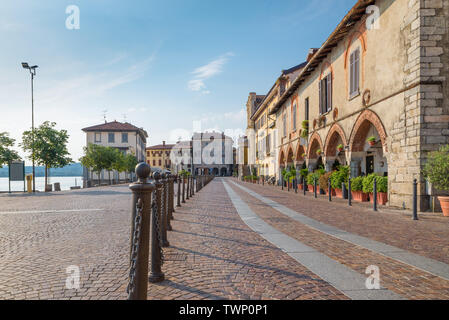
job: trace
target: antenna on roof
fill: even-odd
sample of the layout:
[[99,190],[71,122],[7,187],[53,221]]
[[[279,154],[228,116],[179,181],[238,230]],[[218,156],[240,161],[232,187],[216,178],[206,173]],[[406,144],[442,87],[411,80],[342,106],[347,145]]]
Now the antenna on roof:
[[106,124],[107,122],[107,109],[103,110],[103,117]]
[[127,123],[127,115],[125,114],[123,114],[124,123]]

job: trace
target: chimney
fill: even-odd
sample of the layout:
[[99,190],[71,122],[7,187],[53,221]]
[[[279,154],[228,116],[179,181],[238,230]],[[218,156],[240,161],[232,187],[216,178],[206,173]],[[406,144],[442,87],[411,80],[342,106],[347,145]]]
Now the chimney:
[[166,141],[163,141],[163,146],[167,145],[166,144]]

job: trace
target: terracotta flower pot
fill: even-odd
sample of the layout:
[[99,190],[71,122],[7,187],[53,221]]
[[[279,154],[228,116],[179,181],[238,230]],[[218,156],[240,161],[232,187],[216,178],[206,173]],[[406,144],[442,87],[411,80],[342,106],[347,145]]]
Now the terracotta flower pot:
[[[331,193],[332,197],[336,197],[336,190],[335,189],[331,189]],[[328,197],[329,193],[328,189],[325,190],[325,191],[325,192]]]
[[303,190],[303,184],[298,184],[298,188],[299,190]]
[[337,149],[339,153],[340,152],[341,152],[345,149],[343,148],[339,148]]
[[370,146],[373,146],[377,143],[374,141],[370,141],[368,142]]
[[312,192],[313,194],[314,190],[314,185],[308,185],[308,192]]
[[[388,201],[388,195],[387,193],[379,192],[377,194],[377,203],[380,205],[386,205]],[[370,202],[373,203],[374,201],[374,194],[372,193],[370,193]]]
[[368,193],[363,193],[363,191],[351,191],[352,197],[352,198],[354,201],[363,202],[368,202]]
[[343,199],[343,193],[342,189],[334,189],[335,191],[336,197],[339,198]]
[[446,217],[449,217],[449,196],[441,196],[437,198],[439,200],[443,211],[443,215]]

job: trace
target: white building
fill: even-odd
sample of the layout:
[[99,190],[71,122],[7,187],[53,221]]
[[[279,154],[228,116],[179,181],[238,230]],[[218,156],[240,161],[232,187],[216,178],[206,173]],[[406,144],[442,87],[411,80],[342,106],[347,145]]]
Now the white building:
[[[127,154],[134,154],[138,162],[146,162],[146,143],[148,136],[147,132],[143,128],[139,128],[129,123],[123,123],[114,121],[111,122],[93,126],[82,129],[86,134],[86,145],[93,144],[116,148]],[[127,179],[124,173],[119,176],[115,171],[111,177],[115,180]],[[85,167],[84,172],[84,177],[85,181],[90,179],[91,175]],[[101,172],[101,180],[109,178],[108,172]],[[98,176],[94,172],[93,179],[98,179]]]

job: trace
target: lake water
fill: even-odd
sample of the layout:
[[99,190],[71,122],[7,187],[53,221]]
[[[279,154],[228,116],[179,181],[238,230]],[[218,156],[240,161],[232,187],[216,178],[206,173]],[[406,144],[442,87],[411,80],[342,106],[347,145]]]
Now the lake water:
[[[49,177],[48,183],[51,184],[58,182],[61,184],[61,190],[70,190],[70,187],[77,185],[82,187],[83,183],[83,177]],[[40,191],[44,191],[45,179],[44,177],[36,177],[36,190]],[[0,178],[0,192],[8,192],[8,178]],[[11,182],[11,191],[23,191],[23,182],[17,182],[13,181],[15,182]]]

